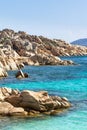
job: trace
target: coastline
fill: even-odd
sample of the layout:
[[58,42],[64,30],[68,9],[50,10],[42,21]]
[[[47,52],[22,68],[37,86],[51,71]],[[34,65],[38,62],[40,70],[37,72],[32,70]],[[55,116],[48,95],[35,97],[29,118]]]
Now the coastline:
[[63,97],[67,97],[72,104],[74,106],[72,106],[68,109],[64,109],[64,111],[59,112],[51,115],[48,113],[38,115],[40,114],[38,114],[24,117],[25,116],[0,116],[0,122],[1,120],[0,128],[5,130],[10,129],[8,130],[19,129],[24,130],[25,128],[28,129],[30,128],[31,130],[35,129],[47,129],[51,130],[56,129],[54,130],[62,129],[67,128],[65,129],[70,129],[77,128],[77,123],[78,125],[78,130],[81,128],[84,130],[87,128],[87,115],[86,117],[87,109],[87,101],[86,103],[87,95],[87,56],[79,57],[79,59],[77,55],[77,57],[69,58],[81,65],[73,66],[25,66],[27,67],[23,68],[23,72],[27,72],[30,76],[29,78],[25,79],[20,79],[20,80],[15,78],[15,73],[18,71],[8,71],[9,76],[0,80],[0,86],[4,86],[4,87],[8,86],[9,88],[18,89],[22,91],[24,90],[39,91],[45,90],[46,91],[50,94],[48,95]]

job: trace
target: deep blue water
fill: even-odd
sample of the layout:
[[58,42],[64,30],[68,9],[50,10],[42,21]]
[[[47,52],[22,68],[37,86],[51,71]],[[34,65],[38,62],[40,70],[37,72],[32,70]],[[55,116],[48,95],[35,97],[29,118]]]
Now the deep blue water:
[[16,71],[13,72],[9,71],[9,75],[7,78],[0,80],[0,86],[7,86],[13,88],[17,88],[21,90],[26,89],[38,91],[39,90],[46,90],[52,95],[66,96],[71,102],[73,105],[73,107],[61,114],[59,114],[55,116],[46,116],[31,118],[27,118],[7,117],[0,117],[0,130],[46,130],[87,130],[87,56],[84,56],[80,57],[62,57],[62,59],[70,59],[76,62],[78,64],[74,66],[29,66],[24,68],[23,71],[28,73],[31,76],[27,79],[24,79],[20,80],[16,79],[14,75],[15,75]]

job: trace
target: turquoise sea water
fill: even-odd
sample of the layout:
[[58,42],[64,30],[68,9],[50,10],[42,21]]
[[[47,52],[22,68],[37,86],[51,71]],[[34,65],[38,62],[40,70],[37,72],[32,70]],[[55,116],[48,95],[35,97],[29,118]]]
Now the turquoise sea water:
[[73,105],[73,107],[68,110],[67,109],[64,113],[53,116],[45,116],[32,118],[28,118],[8,117],[0,117],[0,130],[87,130],[87,57],[85,56],[81,56],[83,57],[61,57],[64,59],[71,59],[77,63],[77,65],[75,66],[32,66],[26,67],[22,70],[25,72],[28,72],[30,76],[28,79],[24,79],[20,80],[16,79],[14,75],[17,72],[15,71],[13,72],[9,71],[9,75],[7,78],[0,80],[0,86],[6,86],[14,88],[17,88],[21,90],[26,89],[38,91],[39,90],[46,90],[52,95],[66,96],[71,102]]

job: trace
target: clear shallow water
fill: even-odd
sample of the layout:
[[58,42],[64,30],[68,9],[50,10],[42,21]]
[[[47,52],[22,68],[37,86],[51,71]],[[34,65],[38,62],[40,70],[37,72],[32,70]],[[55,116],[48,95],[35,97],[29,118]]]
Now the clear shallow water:
[[38,129],[45,130],[75,130],[87,130],[87,57],[85,56],[81,57],[61,57],[64,59],[71,59],[77,63],[79,64],[75,66],[41,66],[37,67],[33,66],[26,67],[24,68],[24,72],[28,72],[30,76],[30,78],[21,80],[16,79],[14,75],[16,72],[17,71],[11,72],[9,70],[9,77],[8,77],[4,79],[0,80],[0,86],[6,86],[14,88],[17,88],[21,90],[25,89],[36,90],[34,91],[42,90],[46,90],[52,95],[66,96],[72,102],[73,106],[73,107],[61,114],[54,116],[46,116],[34,118],[20,118],[10,117],[12,118],[4,117],[0,117],[0,130],[40,130]]

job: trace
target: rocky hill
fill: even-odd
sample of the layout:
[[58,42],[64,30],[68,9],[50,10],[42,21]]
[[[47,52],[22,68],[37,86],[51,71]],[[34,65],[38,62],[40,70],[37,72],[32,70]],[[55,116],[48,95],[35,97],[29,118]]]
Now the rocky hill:
[[19,64],[22,63],[26,64],[27,65],[69,65],[74,63],[71,61],[64,61],[57,57],[62,56],[83,55],[87,55],[87,47],[82,46],[74,45],[67,43],[64,41],[56,39],[49,39],[42,36],[40,36],[30,35],[25,32],[22,31],[16,32],[12,30],[7,29],[3,29],[5,30],[0,31],[0,66],[3,67],[8,70],[12,70],[17,69]]
[[71,43],[71,44],[78,45],[87,46],[87,38],[82,38],[84,39],[79,39],[72,42]]

